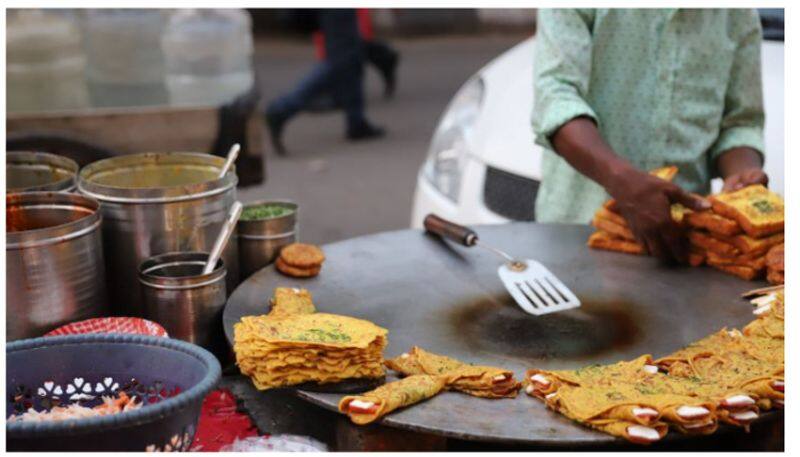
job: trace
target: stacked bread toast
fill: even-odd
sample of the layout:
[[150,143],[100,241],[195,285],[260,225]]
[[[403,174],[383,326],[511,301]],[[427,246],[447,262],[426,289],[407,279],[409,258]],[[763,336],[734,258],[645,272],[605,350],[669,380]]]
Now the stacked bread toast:
[[[762,185],[752,185],[737,191],[709,196],[712,206],[710,210],[699,212],[689,210],[678,204],[672,206],[672,219],[686,228],[688,240],[691,247],[688,261],[691,266],[707,265],[747,280],[760,279],[766,274],[768,280],[775,284],[783,284],[784,203],[782,198]],[[591,225],[599,229],[589,237],[588,245],[593,248],[636,254],[646,254],[646,249],[634,237],[624,218],[615,211],[615,205],[610,201],[603,205],[596,213]],[[674,174],[663,168],[650,173],[669,180]]]

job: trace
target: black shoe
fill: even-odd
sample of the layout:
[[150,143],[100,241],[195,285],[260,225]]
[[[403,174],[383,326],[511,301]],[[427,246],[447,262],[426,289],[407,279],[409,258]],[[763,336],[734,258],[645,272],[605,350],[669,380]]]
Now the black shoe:
[[271,142],[276,153],[282,156],[286,156],[286,150],[282,141],[282,135],[286,120],[285,118],[267,110],[265,117],[270,136]]
[[365,121],[353,128],[348,128],[347,135],[347,139],[354,141],[365,140],[382,137],[386,133],[384,129],[379,127],[374,126]]

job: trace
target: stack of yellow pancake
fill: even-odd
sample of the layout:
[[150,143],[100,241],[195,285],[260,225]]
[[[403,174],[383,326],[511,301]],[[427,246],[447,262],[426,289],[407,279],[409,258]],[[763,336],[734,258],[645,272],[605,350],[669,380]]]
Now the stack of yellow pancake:
[[383,363],[383,351],[387,343],[387,330],[367,321],[345,316],[314,312],[314,307],[309,293],[300,289],[278,288],[273,299],[273,309],[268,315],[243,317],[234,327],[234,349],[237,363],[242,373],[250,377],[257,388],[261,390],[310,382],[322,384],[357,378],[382,378],[385,374]]
[[[709,265],[724,272],[749,280],[763,277],[765,270],[769,272],[768,279],[774,283],[783,283],[784,204],[782,198],[761,185],[753,185],[734,192],[709,196],[712,206],[710,210],[699,212],[691,211],[678,204],[672,206],[672,219],[687,229],[688,240],[691,247],[689,262],[692,266]],[[612,200],[598,210],[592,222],[598,230],[590,236],[588,243],[589,247],[633,254],[643,254],[647,251],[635,238],[625,219],[617,213]],[[664,179],[671,179],[678,168],[669,167],[651,172]],[[772,262],[768,268],[767,252],[778,245],[782,246],[771,255]]]
[[758,416],[759,411],[783,407],[784,397],[783,291],[772,294],[758,301],[757,318],[741,331],[724,329],[658,360],[646,355],[631,361],[585,367],[577,370],[551,371],[533,369],[528,371],[524,380],[526,393],[544,401],[547,406],[574,420],[593,428],[639,443],[647,444],[661,440],[669,427],[688,434],[709,434],[715,431],[719,421],[747,428]]

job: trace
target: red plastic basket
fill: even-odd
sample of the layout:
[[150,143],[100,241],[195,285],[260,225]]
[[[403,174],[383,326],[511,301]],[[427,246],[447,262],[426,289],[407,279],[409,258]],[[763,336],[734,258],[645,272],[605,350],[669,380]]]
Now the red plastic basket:
[[44,336],[53,336],[79,334],[106,333],[139,334],[144,335],[163,337],[168,337],[166,330],[157,323],[144,319],[132,317],[104,317],[102,318],[94,318],[75,322],[65,325],[45,334]]

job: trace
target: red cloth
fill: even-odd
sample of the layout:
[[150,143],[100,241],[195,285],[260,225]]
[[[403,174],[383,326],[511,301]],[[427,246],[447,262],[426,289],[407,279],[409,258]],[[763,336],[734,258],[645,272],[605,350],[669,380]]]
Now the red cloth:
[[[370,41],[374,39],[374,33],[369,8],[358,8],[356,10],[358,26],[360,35],[364,41]],[[325,57],[325,44],[324,35],[320,30],[312,33],[312,41],[315,47],[315,55],[318,60],[323,60]]]
[[203,452],[217,452],[222,446],[233,443],[234,440],[258,435],[258,431],[248,416],[237,411],[236,399],[228,389],[218,389],[210,393],[204,400],[196,434],[191,449]]
[[132,317],[103,317],[74,322],[65,325],[45,334],[44,336],[51,336],[81,334],[110,333],[137,334],[164,337],[168,337],[166,330],[157,323],[144,319]]

